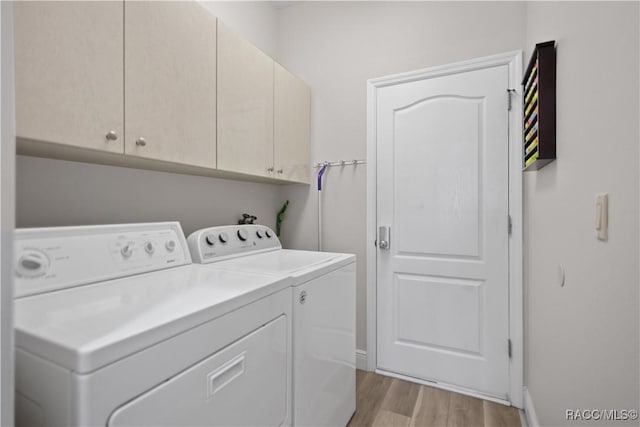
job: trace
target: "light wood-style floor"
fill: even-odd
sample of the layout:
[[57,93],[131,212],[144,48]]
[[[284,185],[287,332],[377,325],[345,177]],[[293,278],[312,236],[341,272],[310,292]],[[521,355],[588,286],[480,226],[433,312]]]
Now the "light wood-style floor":
[[356,412],[347,427],[364,426],[467,427],[475,426],[480,427],[521,427],[518,409],[452,392],[363,371],[356,370],[357,391],[356,404]]

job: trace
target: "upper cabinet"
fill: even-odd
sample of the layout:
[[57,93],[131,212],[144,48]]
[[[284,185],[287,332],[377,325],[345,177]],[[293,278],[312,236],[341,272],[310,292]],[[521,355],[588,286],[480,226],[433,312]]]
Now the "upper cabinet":
[[274,61],[264,53],[220,22],[218,28],[218,169],[266,177],[274,177],[273,152]]
[[267,55],[228,28],[196,1],[22,1],[15,4],[17,152],[23,154],[186,173],[271,182],[309,182],[309,88],[305,83],[276,63]]
[[276,177],[290,181],[305,183],[309,183],[310,168],[309,151],[310,117],[310,91],[306,83],[279,65],[275,63],[274,96],[274,162]]
[[118,153],[124,153],[123,120],[124,105],[123,98],[123,4],[119,2],[22,2],[15,2],[15,52],[16,134],[22,138]]
[[216,168],[216,18],[196,2],[125,1],[124,26],[125,124],[125,154],[177,163],[212,168]]

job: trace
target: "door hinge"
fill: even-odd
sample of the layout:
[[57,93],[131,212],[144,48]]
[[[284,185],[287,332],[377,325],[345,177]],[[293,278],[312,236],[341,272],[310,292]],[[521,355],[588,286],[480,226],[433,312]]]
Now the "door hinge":
[[512,220],[510,215],[508,215],[508,235],[511,235],[512,233]]
[[512,107],[512,96],[511,98],[512,93],[515,93],[515,89],[506,89],[507,93],[508,111],[511,111]]
[[512,343],[510,339],[508,339],[508,356],[510,360],[512,357]]

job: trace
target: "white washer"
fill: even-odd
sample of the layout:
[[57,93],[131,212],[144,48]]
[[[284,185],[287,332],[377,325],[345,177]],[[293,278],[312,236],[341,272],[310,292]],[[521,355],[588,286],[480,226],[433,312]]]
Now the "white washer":
[[206,264],[216,269],[264,274],[292,278],[293,338],[293,424],[297,426],[345,426],[355,411],[355,290],[356,276],[355,255],[283,249],[274,232],[267,227],[256,225],[241,225],[216,227],[200,230],[188,236],[188,243],[194,262]]
[[254,274],[210,269],[192,263],[179,222],[165,223],[32,229],[18,230],[16,234],[16,413],[18,425],[101,425],[105,426],[144,425],[286,425],[290,420],[291,324],[291,280]]

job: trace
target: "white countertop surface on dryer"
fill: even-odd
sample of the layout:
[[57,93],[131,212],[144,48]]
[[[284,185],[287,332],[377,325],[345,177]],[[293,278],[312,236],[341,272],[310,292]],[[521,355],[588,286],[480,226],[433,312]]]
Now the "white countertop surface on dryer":
[[44,356],[49,360],[79,373],[90,372],[140,350],[292,285],[290,279],[283,276],[277,277],[214,269],[198,265],[189,265],[160,271],[18,299],[15,302],[16,347]]

